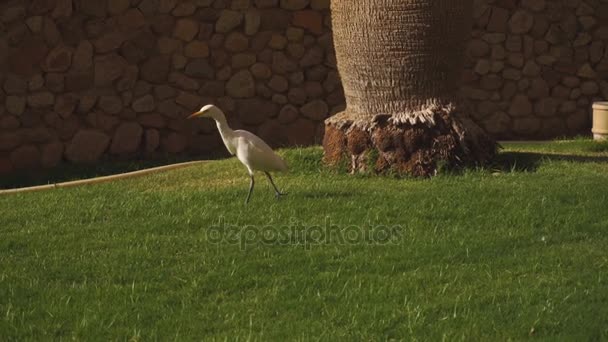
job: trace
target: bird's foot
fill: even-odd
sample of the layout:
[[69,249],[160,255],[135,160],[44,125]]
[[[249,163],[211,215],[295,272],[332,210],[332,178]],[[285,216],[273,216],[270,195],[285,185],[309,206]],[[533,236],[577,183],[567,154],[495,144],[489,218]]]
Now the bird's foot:
[[280,200],[282,196],[286,196],[287,194],[288,193],[275,192],[275,196],[277,200]]

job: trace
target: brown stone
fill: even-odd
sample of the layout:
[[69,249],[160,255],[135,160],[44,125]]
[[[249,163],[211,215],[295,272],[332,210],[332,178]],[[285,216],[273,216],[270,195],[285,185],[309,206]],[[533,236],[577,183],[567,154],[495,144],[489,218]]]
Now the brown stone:
[[64,46],[58,46],[51,51],[48,55],[42,67],[45,72],[64,72],[68,70],[71,66],[72,54],[72,50]]
[[187,147],[188,141],[184,136],[174,132],[170,132],[168,136],[163,138],[161,143],[163,150],[169,153],[179,153],[184,151]]
[[181,40],[188,42],[192,41],[195,38],[199,31],[199,24],[195,21],[191,19],[184,18],[177,21],[173,32],[173,36]]
[[286,78],[282,76],[278,75],[276,75],[272,76],[272,77],[268,83],[268,85],[273,91],[281,93],[282,93],[288,90],[289,84]]
[[530,99],[535,99],[544,98],[548,96],[549,96],[550,90],[548,85],[547,82],[542,79],[538,78],[539,79],[533,79],[530,83],[530,87],[528,91],[528,95]]
[[106,16],[107,6],[107,1],[88,1],[84,0],[79,2],[79,11],[87,15],[95,17],[102,18]]
[[[0,114],[0,129],[5,130],[15,130],[20,127],[20,123],[18,119],[14,116],[1,116]],[[2,112],[1,109],[0,112]]]
[[283,52],[274,52],[272,56],[272,69],[275,73],[282,74],[287,74],[296,71],[298,68],[297,64],[292,60],[287,57]]
[[299,114],[299,113],[298,109],[294,106],[289,104],[289,105],[284,106],[281,110],[278,117],[278,121],[283,124],[288,124],[294,121],[298,118]]
[[541,121],[537,118],[533,117],[525,117],[523,118],[515,118],[513,121],[513,130],[518,134],[525,137],[529,137],[533,136],[539,130],[541,125]]
[[250,36],[255,35],[259,30],[261,23],[261,16],[258,10],[250,10],[245,13],[245,33]]
[[143,130],[141,126],[137,123],[133,122],[126,122],[119,125],[115,132],[113,137],[112,142],[110,149],[110,153],[115,154],[128,154],[133,153],[137,151],[140,145],[142,138]]
[[132,109],[137,113],[151,112],[156,108],[155,101],[153,96],[148,94],[134,100],[132,104]]
[[99,38],[94,41],[93,43],[95,50],[98,54],[102,54],[110,52],[118,49],[122,45],[126,38],[123,33],[116,31],[106,33]]
[[511,32],[515,34],[524,34],[530,31],[534,24],[534,18],[532,14],[524,10],[517,10],[513,15],[509,21],[509,27]]
[[57,141],[46,144],[41,147],[41,154],[40,163],[42,167],[47,168],[51,168],[57,166],[61,161],[63,156],[64,148],[63,143]]
[[550,117],[554,116],[557,112],[558,106],[558,101],[552,98],[543,98],[545,99],[541,99],[536,103],[535,108],[535,113],[538,115],[545,117]]
[[181,91],[175,101],[177,104],[181,105],[187,109],[191,111],[198,110],[201,106],[201,99],[198,95],[188,92]]
[[39,37],[31,37],[33,38],[24,40],[16,49],[12,50],[8,56],[8,65],[11,71],[19,75],[28,76],[34,75],[39,69],[40,64],[43,62],[48,52],[48,45]]
[[252,66],[256,61],[256,56],[255,54],[247,53],[239,53],[233,56],[232,57],[231,66],[236,69],[246,68]]
[[322,64],[324,60],[324,53],[322,49],[318,47],[313,47],[307,51],[304,55],[300,61],[300,66],[305,68],[317,65]]
[[78,46],[74,52],[72,60],[72,69],[77,71],[81,71],[89,69],[93,63],[93,46],[90,42],[85,40],[80,42]]
[[55,101],[55,96],[50,92],[40,92],[36,93],[33,93],[27,96],[27,103],[30,107],[35,108],[44,108],[49,107],[53,105]]
[[216,98],[221,97],[225,95],[225,82],[221,81],[208,81],[210,82],[205,82],[200,88],[198,93],[202,96],[204,96],[212,98]]
[[301,88],[291,88],[288,93],[288,98],[290,103],[293,104],[298,105],[302,105],[306,102],[307,98],[307,95],[305,90]]
[[189,58],[205,58],[209,56],[209,49],[208,45],[204,42],[198,41],[193,41],[189,43],[185,47],[184,51],[184,55]]
[[93,87],[94,83],[94,73],[90,71],[85,71],[81,72],[71,72],[66,75],[65,82],[65,86],[67,91],[81,91],[89,89]]
[[127,63],[124,59],[116,54],[112,53],[107,55],[100,56],[95,58],[95,64],[94,77],[96,86],[107,86],[122,76],[125,67]]
[[229,10],[223,10],[219,18],[216,23],[216,31],[222,33],[227,33],[232,31],[236,28],[242,23],[243,19],[243,15],[241,12]]
[[142,64],[140,71],[141,77],[145,81],[156,84],[161,84],[166,83],[167,79],[170,69],[171,61],[169,56],[160,55],[152,57]]
[[20,144],[22,139],[20,135],[14,132],[8,132],[10,133],[6,133],[0,134],[0,151],[9,151],[15,149]]
[[13,115],[20,115],[24,112],[26,104],[26,98],[22,96],[7,96],[5,100],[5,105],[8,113],[12,114]]
[[523,95],[516,95],[511,104],[509,110],[509,114],[512,116],[526,116],[532,114],[532,105],[527,96]]
[[285,127],[286,134],[288,138],[288,143],[293,146],[305,146],[313,144],[319,141],[315,141],[316,133],[316,126],[314,122],[308,119],[304,118],[299,118],[294,121]]
[[145,127],[158,128],[162,128],[166,126],[166,121],[162,116],[161,114],[157,113],[151,113],[149,114],[142,114],[137,117],[138,121],[141,125]]
[[209,64],[207,60],[203,59],[198,59],[190,62],[186,65],[185,72],[186,75],[191,77],[207,79],[213,79],[215,75],[215,71],[213,67]]
[[153,152],[159,147],[160,143],[160,134],[158,130],[154,129],[147,129],[145,132],[144,144],[145,146],[145,151],[149,153]]
[[224,44],[227,51],[234,52],[242,52],[248,49],[249,43],[249,39],[243,34],[239,32],[233,32],[228,35]]
[[54,112],[60,115],[64,119],[72,115],[75,110],[78,103],[78,97],[73,94],[64,94],[58,96],[55,103],[54,108]]
[[24,169],[32,169],[38,166],[40,162],[40,153],[38,149],[35,145],[23,145],[12,151],[10,155],[10,158],[13,168],[17,170]]
[[487,29],[489,32],[493,32],[504,33],[507,29],[507,25],[510,15],[509,11],[505,9],[497,7],[492,7],[490,18],[488,22]]
[[134,8],[128,10],[118,18],[118,26],[121,31],[126,34],[129,34],[138,30],[142,28],[146,25],[146,20],[144,16],[140,10]]
[[169,76],[169,83],[174,86],[180,89],[185,90],[196,90],[199,88],[199,84],[197,80],[189,77],[181,73],[176,72],[172,72]]
[[329,111],[329,107],[324,101],[320,100],[315,100],[310,102],[303,106],[300,110],[303,115],[308,118],[317,121],[323,120],[328,117]]
[[112,15],[117,15],[122,13],[126,11],[130,6],[130,1],[128,0],[109,0],[108,3],[108,12]]
[[303,28],[316,35],[321,35],[323,32],[323,17],[321,13],[317,11],[309,10],[302,10],[294,13],[292,23],[294,26]]
[[260,27],[260,31],[269,31],[280,32],[286,30],[290,26],[291,16],[287,11],[280,9],[273,9],[260,10],[261,22]]
[[84,129],[77,132],[67,147],[65,155],[69,161],[77,163],[90,163],[98,161],[109,146],[110,138],[105,133],[94,130]]
[[588,96],[595,95],[599,93],[600,89],[598,85],[595,81],[586,81],[581,84],[581,91],[583,94]]
[[473,57],[483,57],[487,55],[490,51],[490,47],[489,44],[484,41],[480,39],[474,39],[470,41],[469,40],[468,49],[468,54]]
[[255,98],[253,99],[237,100],[237,113],[241,123],[248,125],[258,125],[264,122],[270,117],[276,116],[278,111],[278,106],[270,101],[263,100]]
[[103,96],[99,97],[98,105],[100,109],[109,114],[117,114],[121,112],[123,108],[123,104],[122,100],[119,96],[111,95]]
[[229,95],[235,98],[244,98],[253,97],[255,94],[255,84],[252,74],[247,70],[241,70],[231,77],[226,86],[226,90]]

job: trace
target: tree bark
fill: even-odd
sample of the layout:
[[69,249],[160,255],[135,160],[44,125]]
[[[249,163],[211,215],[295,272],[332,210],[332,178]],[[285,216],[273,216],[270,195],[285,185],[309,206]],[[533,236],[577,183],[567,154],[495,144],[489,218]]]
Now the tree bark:
[[344,88],[347,105],[346,110],[327,120],[324,144],[326,162],[335,165],[347,160],[350,171],[383,171],[392,170],[419,176],[433,175],[440,165],[451,166],[485,163],[496,153],[496,143],[466,115],[466,107],[458,99],[465,44],[469,36],[471,26],[472,0],[332,0],[332,23],[338,68]]

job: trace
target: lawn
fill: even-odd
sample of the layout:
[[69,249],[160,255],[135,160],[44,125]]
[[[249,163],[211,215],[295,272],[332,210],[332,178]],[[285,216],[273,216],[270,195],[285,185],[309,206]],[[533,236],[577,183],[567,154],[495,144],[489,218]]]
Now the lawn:
[[249,183],[245,170],[234,158],[118,182],[47,191],[0,196],[0,340],[200,340],[204,339],[255,340],[316,339],[497,340],[536,338],[546,340],[607,340],[608,332],[608,145],[582,140],[541,144],[507,144],[494,167],[422,179],[342,175],[321,167],[321,148],[282,150],[293,171],[274,179],[289,195],[277,202],[267,181],[260,175],[250,205],[243,205]]

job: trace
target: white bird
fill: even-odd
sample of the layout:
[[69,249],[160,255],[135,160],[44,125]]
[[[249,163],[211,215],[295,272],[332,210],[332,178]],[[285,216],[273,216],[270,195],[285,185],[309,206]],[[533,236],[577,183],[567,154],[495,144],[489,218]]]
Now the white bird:
[[243,130],[233,130],[228,126],[226,118],[224,114],[220,109],[213,105],[206,105],[197,112],[189,116],[188,119],[199,117],[212,119],[216,121],[217,127],[223,141],[227,149],[231,155],[236,155],[240,162],[245,165],[250,176],[250,188],[245,203],[248,204],[255,184],[254,175],[254,171],[263,171],[268,178],[274,189],[277,200],[284,194],[279,191],[272,178],[269,172],[274,171],[287,171],[287,165],[284,160],[273,151],[261,138],[250,132]]

